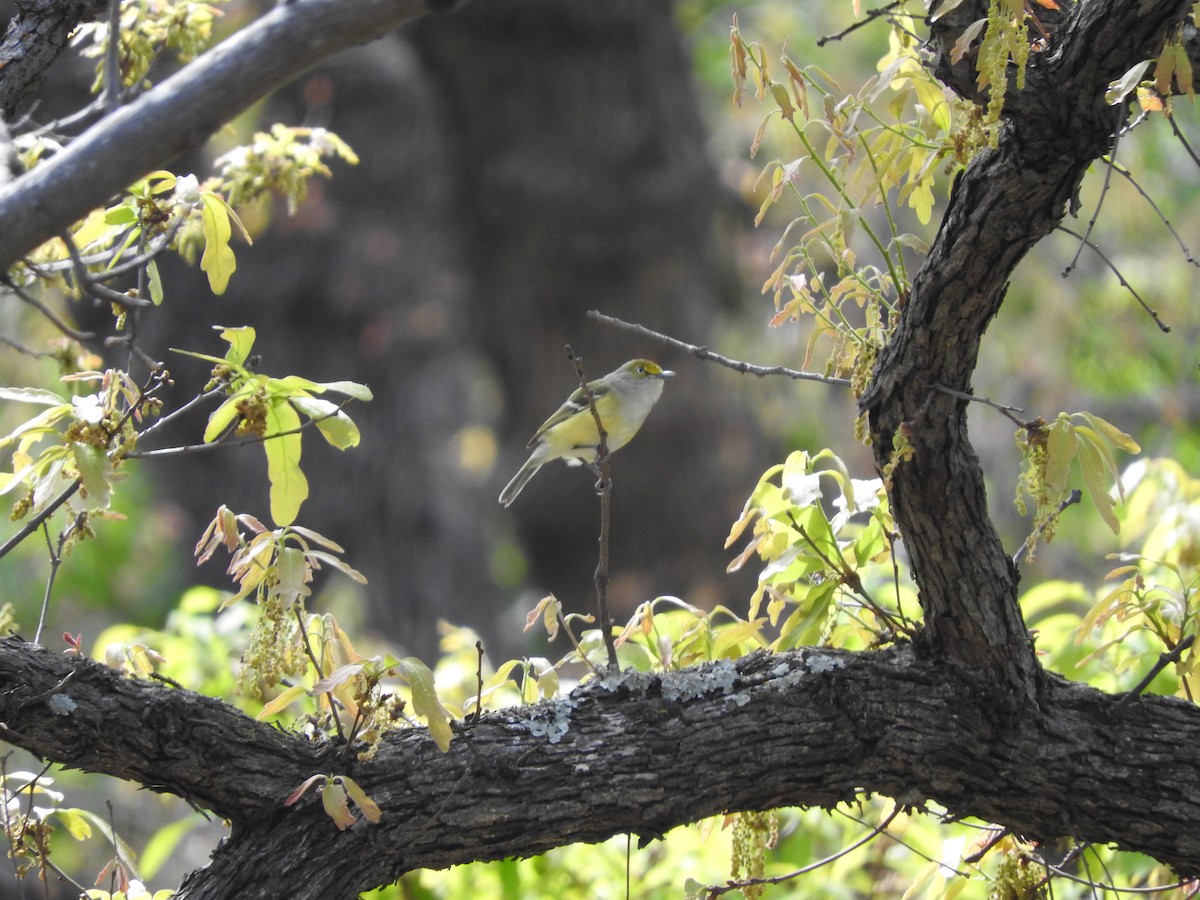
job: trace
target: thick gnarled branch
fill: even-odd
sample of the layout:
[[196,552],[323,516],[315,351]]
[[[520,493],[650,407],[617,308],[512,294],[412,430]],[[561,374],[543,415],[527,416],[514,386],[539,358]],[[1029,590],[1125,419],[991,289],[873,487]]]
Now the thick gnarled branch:
[[[978,687],[945,667],[921,661],[907,648],[860,654],[813,649],[782,655],[760,654],[660,676],[634,673],[606,676],[563,700],[486,715],[456,735],[449,753],[442,753],[422,728],[394,734],[368,763],[249,719],[230,706],[183,690],[124,677],[93,661],[67,658],[11,639],[0,644],[0,715],[7,741],[64,764],[129,778],[187,798],[232,819],[233,831],[207,868],[191,874],[180,896],[262,898],[347,897],[416,869],[538,853],[567,843],[599,841],[623,832],[653,838],[683,823],[731,810],[833,804],[872,791],[919,809],[929,799],[955,814],[998,822],[1029,838],[1075,837],[1148,853],[1186,873],[1200,872],[1200,804],[1193,801],[1200,779],[1200,710],[1179,701],[1145,698],[1128,703],[1086,687],[1048,678],[1042,687],[1042,717],[1015,718],[999,725]],[[383,820],[338,832],[314,798],[288,809],[281,802],[305,777],[318,773],[351,775],[383,809]],[[1154,817],[1126,816],[1129,805],[1157,811]]]
[[[1001,306],[1012,272],[1029,249],[1063,220],[1088,166],[1107,151],[1125,113],[1104,101],[1106,86],[1136,62],[1154,56],[1191,7],[1187,0],[1095,1],[1076,5],[1046,53],[1031,55],[1025,89],[1007,94],[998,146],[979,153],[959,178],[933,246],[914,282],[895,334],[879,356],[871,383],[859,403],[869,420],[878,466],[893,473],[890,491],[893,511],[911,558],[927,623],[917,647],[1003,685],[1014,706],[1037,704],[1038,667],[1017,604],[1018,575],[989,518],[982,469],[967,436],[966,402],[937,388],[968,392],[984,330]],[[954,16],[972,15],[966,3]]]

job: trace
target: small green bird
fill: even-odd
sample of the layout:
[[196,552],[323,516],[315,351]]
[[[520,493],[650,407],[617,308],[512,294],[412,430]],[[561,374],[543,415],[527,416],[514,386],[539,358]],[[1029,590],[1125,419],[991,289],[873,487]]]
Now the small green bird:
[[[595,399],[595,406],[607,436],[607,449],[611,453],[627,444],[636,434],[662,393],[665,380],[676,374],[647,359],[633,359],[608,375],[587,384]],[[595,463],[599,440],[598,431],[584,389],[578,388],[559,409],[544,422],[528,443],[532,453],[498,497],[500,503],[508,507],[543,465],[553,460],[562,459],[572,466]]]

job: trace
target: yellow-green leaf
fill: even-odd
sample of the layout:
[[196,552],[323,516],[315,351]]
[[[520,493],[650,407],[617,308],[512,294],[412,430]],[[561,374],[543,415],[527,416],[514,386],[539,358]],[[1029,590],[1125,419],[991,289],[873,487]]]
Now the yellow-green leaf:
[[264,705],[263,709],[257,714],[257,719],[261,720],[278,713],[306,694],[307,690],[303,684],[297,684],[286,689],[273,699]]
[[1116,535],[1121,528],[1114,512],[1114,502],[1108,492],[1106,476],[1108,470],[1100,453],[1091,441],[1079,441],[1077,447],[1082,473],[1090,495],[1103,520]]
[[225,431],[239,416],[237,406],[245,398],[254,392],[257,386],[255,382],[250,382],[238,390],[228,398],[210,416],[203,435],[204,443],[210,443],[222,435]]
[[267,438],[263,444],[267,456],[271,514],[276,524],[281,526],[293,523],[309,492],[307,480],[300,468],[301,450],[301,437],[299,433],[280,434],[298,429],[301,423],[298,414],[287,402],[271,403],[267,413]]
[[317,398],[296,396],[291,399],[292,405],[315,422],[317,428],[331,445],[342,450],[357,446],[360,440],[360,431],[351,418],[342,411],[332,402]]
[[382,814],[378,806],[353,779],[347,776],[337,776],[350,798],[363,814],[364,818],[373,823],[377,823],[381,820]]
[[277,581],[276,589],[284,602],[290,604],[296,600],[311,595],[311,590],[308,586],[309,568],[303,551],[296,547],[288,546],[280,550],[276,562]]
[[414,657],[407,657],[395,663],[399,674],[409,686],[414,710],[426,719],[431,736],[443,752],[448,751],[452,733],[449,713],[441,703],[435,692],[433,673],[422,661]]
[[164,297],[163,285],[156,261],[152,259],[149,262],[147,267],[148,275],[148,284],[150,296],[152,303],[157,306],[162,304]]
[[76,467],[82,481],[84,496],[88,510],[108,509],[111,498],[111,482],[113,471],[112,463],[103,449],[88,444],[72,443],[71,448]]
[[249,357],[256,338],[256,330],[250,326],[231,327],[221,326],[214,326],[214,329],[220,331],[220,337],[230,345],[225,355],[225,361],[240,367],[244,366]]
[[1102,435],[1114,446],[1131,453],[1138,453],[1142,449],[1133,438],[1105,420],[1088,412],[1082,412],[1078,414],[1085,419],[1092,428]]
[[354,824],[356,818],[350,810],[345,789],[335,777],[327,781],[321,793],[323,809],[339,830],[344,830]]
[[1071,465],[1077,451],[1077,439],[1068,417],[1061,414],[1050,429],[1047,441],[1046,456],[1046,485],[1053,493],[1060,493],[1066,489]]
[[236,267],[236,258],[229,245],[231,229],[227,206],[210,192],[202,192],[202,217],[205,249],[201,259],[201,268],[208,276],[211,290],[218,295],[223,294]]

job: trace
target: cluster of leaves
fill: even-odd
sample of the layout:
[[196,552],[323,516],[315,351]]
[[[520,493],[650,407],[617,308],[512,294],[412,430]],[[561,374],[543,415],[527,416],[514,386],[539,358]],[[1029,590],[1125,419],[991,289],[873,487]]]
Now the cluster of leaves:
[[289,214],[295,212],[297,205],[306,198],[308,182],[313,176],[331,177],[332,173],[324,160],[335,157],[354,166],[359,160],[353,150],[335,134],[323,128],[291,127],[276,123],[269,131],[256,133],[250,143],[234,149],[217,158],[215,164],[220,173],[220,191],[234,204],[241,204],[277,193],[287,200]]
[[[913,629],[906,611],[913,598],[901,590],[898,563],[891,552],[895,533],[882,481],[852,479],[843,462],[828,448],[815,454],[794,451],[784,463],[771,467],[760,479],[728,537],[727,547],[737,541],[751,524],[751,538],[728,568],[739,569],[755,554],[764,563],[750,605],[750,618],[754,621],[765,600],[767,619],[779,634],[769,647],[775,651],[832,642],[844,646],[867,646]],[[869,585],[884,585],[891,581],[890,600],[876,600]],[[827,511],[822,486],[823,479],[836,490],[829,504],[837,512],[831,517]]]
[[18,878],[34,875],[44,882],[59,873],[50,858],[50,841],[60,828],[76,842],[88,842],[98,835],[111,850],[111,855],[96,877],[95,884],[108,883],[110,890],[90,889],[80,894],[94,900],[166,900],[174,891],[164,890],[152,894],[143,886],[143,878],[151,878],[166,859],[181,833],[179,828],[165,829],[147,847],[139,863],[138,855],[113,829],[110,823],[90,810],[65,805],[65,793],[54,787],[54,779],[45,772],[7,771],[7,755],[0,763],[0,802],[3,812],[3,827]]
[[1147,649],[1175,654],[1174,670],[1178,692],[1193,702],[1200,696],[1200,654],[1194,642],[1184,647],[1185,640],[1200,638],[1200,481],[1170,459],[1141,460],[1124,473],[1131,485],[1122,520],[1126,532],[1142,541],[1137,551],[1113,555],[1121,563],[1107,574],[1107,580],[1118,584],[1100,592],[1078,628],[1076,642],[1081,643],[1099,633],[1103,640],[1084,661],[1125,648],[1125,655],[1116,659],[1114,668],[1118,673],[1145,659]]
[[1016,487],[1016,506],[1023,516],[1026,512],[1025,495],[1034,500],[1034,534],[1026,546],[1030,552],[1039,536],[1048,541],[1053,537],[1056,517],[1068,497],[1071,472],[1077,467],[1101,518],[1117,534],[1120,526],[1115,510],[1116,501],[1109,491],[1109,484],[1115,484],[1119,499],[1125,499],[1115,455],[1117,449],[1132,453],[1140,452],[1140,447],[1131,437],[1100,417],[1086,412],[1072,414],[1060,413],[1051,425],[1041,418],[1028,423],[1016,432],[1016,440],[1025,463]]
[[[788,194],[801,212],[784,229],[771,254],[777,265],[762,288],[773,295],[776,311],[772,326],[804,319],[812,324],[804,367],[814,359],[818,340],[828,339],[832,346],[824,364],[825,373],[850,377],[860,391],[865,384],[878,351],[894,327],[898,309],[910,287],[904,249],[922,256],[928,249],[924,239],[901,227],[895,204],[907,204],[922,223],[929,223],[940,162],[965,163],[975,142],[963,138],[978,120],[953,102],[921,63],[909,19],[897,16],[891,35],[891,50],[879,63],[880,72],[855,94],[843,96],[831,77],[816,67],[799,68],[784,52],[780,60],[787,82],[774,80],[765,47],[744,37],[735,19],[730,46],[736,102],[740,104],[752,77],[755,99],[774,106],[763,118],[751,150],[756,153],[771,121],[784,120],[800,147],[794,160],[773,159],[763,170],[769,184],[756,224]],[[803,192],[801,174],[812,167],[829,191]],[[859,262],[855,238],[864,235],[879,263]],[[884,212],[885,226],[882,230],[867,211],[873,205]]]
[[[122,0],[119,17],[119,35],[116,48],[118,69],[122,87],[147,87],[145,80],[151,67],[165,52],[170,51],[182,62],[188,62],[208,47],[211,42],[214,21],[223,14],[215,5],[191,0]],[[104,60],[109,53],[110,29],[107,21],[81,24],[71,42],[80,49],[81,55],[98,59],[93,91],[99,91],[104,85],[106,73]]]
[[[341,546],[312,530],[292,525],[270,531],[252,515],[237,515],[223,506],[197,545],[196,554],[202,564],[221,546],[232,554],[228,572],[241,589],[223,602],[221,609],[254,594],[259,613],[244,654],[239,684],[243,693],[261,698],[285,682],[291,682],[264,706],[259,717],[276,715],[299,701],[308,701],[309,728],[314,735],[334,730],[345,742],[366,741],[363,757],[373,754],[384,732],[402,722],[406,702],[387,686],[386,679],[398,680],[408,688],[412,709],[424,719],[435,741],[445,750],[450,740],[449,714],[434,693],[432,672],[416,658],[398,659],[388,654],[367,659],[357,652],[349,637],[331,615],[309,615],[304,607],[315,571],[325,564],[362,583],[364,577],[334,554],[343,552]],[[242,525],[251,531],[251,538],[241,532]]]
[[99,389],[94,393],[69,396],[38,388],[0,388],[0,399],[43,406],[44,410],[0,438],[0,449],[11,448],[11,471],[0,472],[0,495],[23,489],[12,508],[10,516],[14,521],[39,512],[74,493],[77,486],[81,501],[74,510],[77,526],[71,529],[72,540],[90,533],[81,516],[103,516],[110,505],[113,486],[126,453],[136,445],[137,434],[135,425],[157,414],[162,404],[152,393],[165,382],[157,377],[146,390],[133,383],[126,372],[110,369],[103,372],[80,372],[62,378],[68,384],[98,383]]
[[212,378],[205,391],[222,390],[228,397],[210,416],[203,437],[206,444],[228,436],[260,438],[266,454],[272,519],[279,525],[292,524],[309,492],[308,482],[300,466],[302,415],[307,417],[329,444],[341,450],[357,446],[361,437],[357,426],[338,404],[312,395],[332,391],[363,402],[373,399],[370,390],[364,385],[348,381],[319,383],[294,375],[276,378],[253,372],[250,367],[256,332],[252,327],[217,328],[229,347],[223,358],[186,351],[179,352],[214,363]]

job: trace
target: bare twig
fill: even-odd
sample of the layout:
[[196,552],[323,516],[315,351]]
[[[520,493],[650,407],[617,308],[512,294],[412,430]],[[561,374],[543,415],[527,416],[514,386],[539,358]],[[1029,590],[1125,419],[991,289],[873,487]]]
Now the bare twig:
[[827,43],[840,40],[877,19],[886,17],[893,11],[902,5],[902,0],[895,0],[882,8],[864,11],[865,18],[861,21],[856,22],[839,32],[819,38],[816,43],[818,47],[822,47]]
[[484,648],[481,640],[477,640],[475,645],[477,653],[477,669],[476,673],[477,685],[476,708],[473,714],[467,717],[468,721],[473,724],[477,722],[482,712],[483,674]]
[[599,539],[599,558],[594,577],[597,593],[597,602],[600,627],[607,651],[609,667],[615,670],[619,665],[613,633],[613,626],[608,604],[611,489],[610,457],[607,442],[607,434],[596,406],[595,397],[589,385],[584,370],[582,360],[568,344],[565,349],[568,358],[572,363],[598,431],[597,453],[592,468],[599,476],[595,490],[600,497],[601,511],[601,523]]
[[1090,239],[1109,189],[1121,132],[1118,130],[1114,136],[1113,146],[1107,158],[1107,163],[1104,180],[1096,207],[1088,223],[1084,234],[1071,260],[1062,272],[1062,277],[1067,277],[1077,264],[1084,245],[1090,243]]
[[1134,297],[1163,333],[1169,333],[1172,328],[1162,322],[1158,315],[1145,301],[1125,278],[1117,267],[1097,245],[1082,235],[1062,225],[1058,225],[1055,229],[1078,239],[1092,249],[1110,269],[1117,278],[1119,283]]
[[590,668],[595,675],[599,675],[600,672],[587,656],[571,630],[569,624],[559,608],[557,612],[557,619],[560,626],[566,634],[569,641],[582,661]]
[[106,112],[111,113],[118,109],[121,104],[121,92],[120,47],[121,31],[120,22],[121,4],[120,0],[108,0],[108,34],[104,66],[104,101]]
[[[300,602],[293,602],[293,609],[300,631],[305,652],[314,668],[317,682],[325,678],[321,665],[312,648],[303,615]],[[338,711],[338,704],[330,690],[326,694],[330,707],[330,714],[335,726],[340,741],[345,742],[345,736]]]
[[77,478],[74,482],[37,514],[18,532],[0,547],[0,558],[4,557],[36,530],[82,487],[82,480]]
[[590,310],[587,315],[592,320],[617,327],[655,340],[685,352],[703,361],[711,361],[745,374],[752,374],[760,377],[778,375],[784,376],[797,380],[804,380],[839,386],[851,386],[849,379],[796,370],[781,366],[760,366],[732,359],[716,353],[706,347],[690,344],[635,323],[630,323],[615,317],[609,316],[596,310]]
[[1186,259],[1190,264],[1200,267],[1200,260],[1196,259],[1175,228],[1161,209],[1133,176],[1129,170],[1113,161],[1111,164],[1116,172],[1123,175],[1149,205],[1178,244]]
[[128,309],[149,307],[153,305],[150,300],[114,290],[101,283],[88,271],[71,234],[64,232],[59,236],[65,245],[72,263],[72,272],[79,290],[83,293],[91,296],[96,299],[114,304],[123,309]]
[[935,388],[945,394],[970,402],[977,402],[991,407],[999,411],[1019,426],[1025,427],[1026,423],[1017,418],[1013,413],[1025,413],[1024,408],[999,403],[990,399],[954,389],[938,383]]
[[1175,136],[1196,165],[1200,168],[1200,157],[1187,140],[1179,128],[1173,115],[1169,109],[1165,109],[1165,114]]
[[[266,435],[255,435],[239,439],[156,449],[144,451],[132,451],[124,454],[124,459],[144,459],[205,452],[262,443],[269,440],[301,433],[322,421],[336,416],[354,398],[348,398],[339,404],[335,411],[310,419],[295,428]],[[212,391],[188,401],[189,406],[210,395]],[[173,416],[181,412],[182,408],[171,415]]]
[[962,859],[963,863],[972,865],[979,862],[1001,841],[1012,833],[1010,828],[997,828],[988,840],[977,850]]
[[92,332],[80,331],[70,326],[48,307],[30,293],[26,291],[7,276],[3,276],[0,281],[22,301],[35,309],[61,332],[66,336],[82,343],[94,339],[96,335]]
[[225,385],[221,384],[194,397],[172,412],[161,417],[141,432],[139,436],[139,442],[143,441],[146,437],[160,429],[170,422],[189,411],[206,400],[225,391]]

